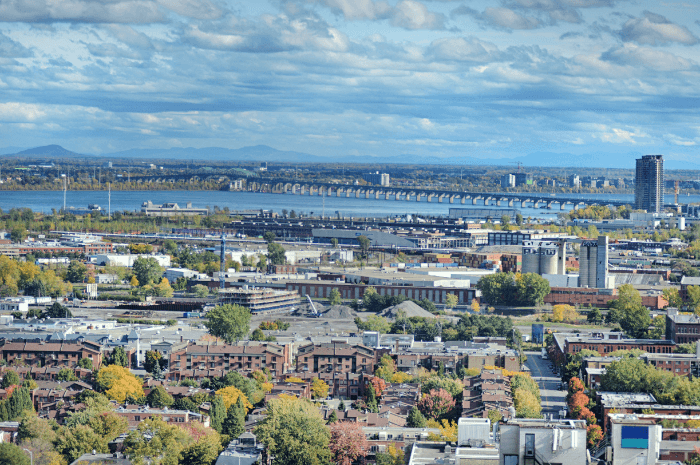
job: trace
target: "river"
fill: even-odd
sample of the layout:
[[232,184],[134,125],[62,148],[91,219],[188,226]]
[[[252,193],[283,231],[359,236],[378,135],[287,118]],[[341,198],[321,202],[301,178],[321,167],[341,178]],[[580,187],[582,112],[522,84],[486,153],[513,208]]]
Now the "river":
[[[144,202],[150,200],[156,204],[174,202],[183,207],[190,201],[194,207],[227,207],[232,210],[266,209],[280,213],[284,209],[310,215],[336,216],[337,212],[342,216],[382,218],[392,216],[411,214],[434,215],[447,215],[450,208],[483,208],[483,201],[478,205],[472,205],[470,200],[465,206],[456,201],[453,205],[448,202],[438,203],[436,199],[429,203],[425,198],[421,201],[364,199],[352,197],[318,196],[227,191],[112,191],[111,196],[111,211],[138,211]],[[0,207],[4,211],[14,208],[28,207],[35,211],[49,213],[54,208],[59,211],[63,204],[63,191],[0,191]],[[89,204],[98,204],[106,211],[108,207],[108,191],[66,191],[66,207],[86,208]],[[576,197],[589,199],[633,201],[633,194],[558,194],[569,198]],[[561,212],[558,208],[548,209],[521,208],[517,203],[515,207],[526,217],[551,219]],[[679,198],[682,203],[691,203],[700,202],[700,195],[692,195]],[[507,204],[499,207],[492,203],[488,208],[507,208]]]

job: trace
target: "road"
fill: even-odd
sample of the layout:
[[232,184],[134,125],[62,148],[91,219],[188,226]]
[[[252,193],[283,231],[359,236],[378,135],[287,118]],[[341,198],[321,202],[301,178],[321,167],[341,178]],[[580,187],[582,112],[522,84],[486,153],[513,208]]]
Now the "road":
[[565,400],[566,394],[566,390],[558,390],[562,380],[554,373],[549,360],[542,360],[540,352],[526,352],[527,358],[526,366],[529,368],[532,378],[538,383],[540,390],[542,402],[542,414],[553,414],[555,419],[559,417],[559,411],[563,409],[566,405]]

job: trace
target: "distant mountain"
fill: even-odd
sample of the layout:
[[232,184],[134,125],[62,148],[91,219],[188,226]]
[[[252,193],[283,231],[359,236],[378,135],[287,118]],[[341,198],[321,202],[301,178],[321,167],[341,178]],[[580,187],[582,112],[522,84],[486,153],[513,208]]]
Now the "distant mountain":
[[12,146],[8,147],[0,148],[0,155],[11,155],[19,152],[23,150],[25,150],[25,148],[21,147],[13,147]]
[[85,155],[70,151],[58,145],[49,145],[40,147],[32,148],[17,152],[13,155],[24,157],[60,158],[82,158],[87,156]]

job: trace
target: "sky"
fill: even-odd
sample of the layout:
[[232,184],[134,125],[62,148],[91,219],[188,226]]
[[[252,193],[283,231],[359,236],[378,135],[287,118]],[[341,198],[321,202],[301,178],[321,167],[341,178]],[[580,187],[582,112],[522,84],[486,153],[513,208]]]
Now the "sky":
[[617,157],[632,153],[661,153],[669,160],[694,162],[700,138],[700,1],[591,0],[0,0],[0,147],[33,147],[55,143],[78,153],[103,154],[138,148],[270,146],[274,148],[365,162],[377,156],[394,160],[511,159],[535,153],[573,154],[584,165],[589,156]]

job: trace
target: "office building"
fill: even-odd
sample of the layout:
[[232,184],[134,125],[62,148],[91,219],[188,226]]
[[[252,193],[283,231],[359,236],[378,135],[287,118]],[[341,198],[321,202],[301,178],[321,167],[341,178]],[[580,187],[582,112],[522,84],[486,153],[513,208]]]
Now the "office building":
[[515,176],[515,184],[516,186],[527,185],[534,185],[534,181],[532,175],[525,173],[516,173]]
[[555,464],[586,465],[586,422],[582,420],[515,419],[509,419],[499,424],[494,434],[500,436],[499,459],[499,465]]
[[663,155],[646,155],[636,161],[635,194],[635,209],[641,209],[650,212],[659,212],[663,211],[664,203],[664,188]]
[[568,177],[569,187],[574,188],[580,188],[581,186],[581,181],[579,175],[575,174],[573,174]]

